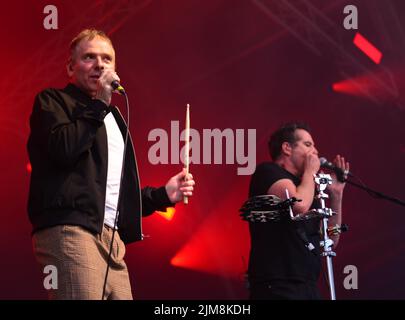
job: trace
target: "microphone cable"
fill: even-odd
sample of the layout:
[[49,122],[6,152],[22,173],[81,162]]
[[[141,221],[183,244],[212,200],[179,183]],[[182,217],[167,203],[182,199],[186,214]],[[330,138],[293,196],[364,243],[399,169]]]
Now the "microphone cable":
[[[103,286],[103,290],[101,300],[104,300],[105,293],[109,270],[110,268],[112,251],[113,249],[114,239],[118,221],[119,213],[119,207],[121,196],[122,184],[125,166],[126,155],[127,143],[128,145],[129,129],[130,120],[129,111],[129,102],[128,97],[125,90],[119,90],[120,94],[124,95],[126,102],[127,116],[127,120],[125,137],[122,164],[120,180],[117,204],[117,210],[114,222],[114,226],[108,256],[104,282]],[[134,153],[135,155],[135,150]]]

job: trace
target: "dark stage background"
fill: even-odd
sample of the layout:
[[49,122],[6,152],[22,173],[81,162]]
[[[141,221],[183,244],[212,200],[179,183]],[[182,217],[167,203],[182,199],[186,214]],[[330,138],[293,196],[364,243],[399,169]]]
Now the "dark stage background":
[[[29,177],[26,143],[29,132],[28,121],[35,93],[47,87],[63,87],[67,81],[65,66],[69,41],[82,29],[90,26],[102,29],[110,35],[116,48],[118,73],[129,95],[131,106],[131,131],[137,151],[142,185],[160,185],[181,169],[181,165],[152,165],[148,160],[148,150],[155,143],[148,141],[148,133],[156,127],[170,131],[170,121],[179,120],[183,127],[186,102],[191,104],[191,125],[201,134],[203,129],[246,129],[256,129],[256,163],[268,160],[267,141],[271,132],[286,121],[303,120],[312,126],[314,139],[321,154],[331,160],[338,152],[351,162],[352,171],[370,187],[404,199],[405,128],[404,124],[405,46],[405,4],[401,0],[303,1],[235,0],[51,1],[58,8],[58,30],[46,30],[43,25],[45,1],[16,1],[3,4],[0,16],[1,59],[2,73],[0,81],[0,173],[1,230],[0,235],[0,299],[44,299],[47,295],[42,286],[43,276],[32,256],[30,229],[26,211]],[[189,205],[178,205],[171,221],[158,214],[144,219],[143,230],[150,237],[127,247],[127,260],[135,299],[245,299],[247,295],[244,279],[248,258],[249,242],[247,224],[239,220],[238,209],[247,197],[249,176],[237,176],[237,164],[194,164],[191,170],[198,184]],[[337,295],[341,299],[405,299],[405,246],[402,238],[405,231],[405,210],[401,206],[373,198],[363,191],[347,185],[344,202],[344,221],[351,229],[343,235],[334,261]],[[358,31],[382,52],[381,62],[377,65],[352,43]],[[358,30],[345,30],[343,8],[349,4],[357,5],[359,18]],[[358,290],[346,290],[343,285],[346,265],[356,265],[359,273]],[[115,96],[113,101],[125,113],[123,97]],[[322,290],[327,298],[327,287],[321,278]]]

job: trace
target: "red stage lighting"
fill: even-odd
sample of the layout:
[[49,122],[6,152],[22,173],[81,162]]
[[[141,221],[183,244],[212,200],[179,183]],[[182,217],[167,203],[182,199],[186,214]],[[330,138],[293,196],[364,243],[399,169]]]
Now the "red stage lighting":
[[382,53],[371,43],[363,36],[361,34],[357,32],[353,40],[353,43],[365,54],[373,61],[378,65],[381,61],[382,57]]
[[172,220],[175,213],[175,208],[169,207],[168,207],[165,212],[159,211],[157,211],[158,214],[164,218],[169,221]]
[[352,78],[350,79],[342,80],[342,81],[332,84],[332,87],[333,91],[352,95],[357,96],[363,96],[362,90],[360,89],[366,89],[369,87],[369,83],[366,82],[365,79]]
[[213,211],[206,214],[207,218],[199,227],[192,237],[174,256],[171,260],[172,265],[178,267],[221,276],[235,278],[239,278],[246,272],[250,240],[248,232],[248,224],[240,219],[238,209],[240,204],[245,201],[245,191],[248,186],[240,184],[234,184],[227,195],[222,197],[221,201]]

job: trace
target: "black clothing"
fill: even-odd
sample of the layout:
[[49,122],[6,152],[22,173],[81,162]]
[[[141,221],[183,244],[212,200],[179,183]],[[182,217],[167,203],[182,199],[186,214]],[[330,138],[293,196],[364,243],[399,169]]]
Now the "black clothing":
[[269,282],[261,283],[251,283],[250,294],[249,299],[254,300],[321,300],[322,298],[318,289],[316,282],[305,281],[287,280],[270,280]]
[[[311,219],[306,221],[294,222],[286,215],[281,221],[261,223],[262,222],[250,222],[249,226],[251,241],[251,247],[248,272],[249,282],[251,287],[259,291],[276,281],[281,288],[280,279],[284,283],[283,286],[288,286],[292,283],[307,283],[310,288],[317,282],[321,267],[321,263],[319,251],[320,237],[319,228],[320,226],[319,219]],[[300,183],[300,179],[274,163],[267,162],[258,165],[251,179],[249,193],[249,197],[267,194],[269,188],[277,181],[283,179],[290,179],[297,187]],[[302,238],[299,234],[299,230],[303,232],[307,238],[315,247],[314,253],[309,251],[305,246]],[[312,207],[317,206],[313,202]]]
[[[126,131],[126,125],[117,107],[107,106],[99,100],[92,99],[71,83],[62,89],[46,89],[36,96],[30,120],[31,131],[27,146],[32,169],[28,205],[29,218],[33,226],[33,231],[57,225],[79,225],[94,233],[101,233],[103,226],[106,194],[108,149],[107,136],[104,119],[108,112],[112,112],[124,138]],[[124,177],[121,188],[121,200],[119,207],[118,227],[120,236],[126,244],[142,239],[141,216],[151,215],[155,210],[163,210],[171,204],[164,187],[158,188],[147,187],[141,190],[132,140],[129,136],[125,157]]]

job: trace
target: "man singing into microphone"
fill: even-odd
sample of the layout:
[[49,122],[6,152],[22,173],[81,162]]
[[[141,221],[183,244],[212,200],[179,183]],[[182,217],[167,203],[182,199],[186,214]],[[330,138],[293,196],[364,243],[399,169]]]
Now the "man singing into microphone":
[[[31,131],[27,146],[32,168],[28,207],[29,217],[33,227],[33,251],[43,271],[49,264],[57,268],[57,289],[49,289],[49,298],[57,299],[133,299],[127,268],[124,259],[126,244],[142,239],[141,216],[151,215],[155,210],[162,210],[182,200],[184,196],[192,196],[194,181],[191,175],[183,171],[169,179],[166,185],[159,188],[147,187],[140,189],[134,149],[130,137],[125,149],[126,125],[118,109],[110,105],[113,90],[111,83],[120,81],[115,69],[115,52],[111,41],[102,31],[87,29],[79,33],[71,42],[67,71],[71,82],[63,89],[46,89],[37,95],[30,120]],[[104,297],[103,292],[107,263],[112,242],[110,265]],[[114,225],[117,229],[112,239]]]
[[[320,243],[320,220],[316,218],[298,222],[294,222],[288,218],[277,222],[250,222],[249,226],[251,241],[251,247],[248,271],[251,299],[321,299],[317,286],[317,281],[321,270]],[[314,174],[318,173],[320,166],[317,150],[307,125],[299,123],[290,123],[285,125],[272,134],[269,143],[269,149],[273,162],[266,162],[258,165],[251,179],[249,197],[266,194],[278,196],[281,200],[286,200],[286,188],[290,196],[302,200],[293,206],[294,214],[304,214],[318,205],[314,200],[315,190]],[[341,225],[342,209],[342,197],[345,184],[338,181],[333,173],[333,184],[328,186],[327,191],[330,197],[329,206],[338,214],[329,219],[329,225]],[[349,169],[349,165],[342,156],[337,155],[334,161],[334,165],[347,173]],[[336,248],[339,235],[331,237]],[[312,243],[315,248],[311,252],[307,247],[308,243]]]

